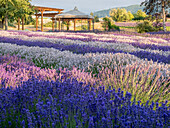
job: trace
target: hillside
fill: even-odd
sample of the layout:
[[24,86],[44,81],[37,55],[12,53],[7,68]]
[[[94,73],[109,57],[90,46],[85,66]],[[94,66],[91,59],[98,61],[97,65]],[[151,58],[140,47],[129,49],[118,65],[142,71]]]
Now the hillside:
[[[131,13],[135,13],[139,10],[144,10],[142,9],[144,8],[139,5],[130,5],[132,6],[122,7],[116,7],[116,9],[119,8],[125,8],[127,11],[131,11]],[[110,10],[113,9],[113,8],[109,9],[105,10],[102,10],[94,12],[94,16],[98,16],[99,18],[102,17],[109,16],[109,14]]]

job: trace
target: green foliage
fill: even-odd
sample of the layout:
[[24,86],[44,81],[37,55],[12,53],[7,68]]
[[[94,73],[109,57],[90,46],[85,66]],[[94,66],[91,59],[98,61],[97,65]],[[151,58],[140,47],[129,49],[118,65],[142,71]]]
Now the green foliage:
[[94,16],[93,12],[91,12],[90,15],[93,16]]
[[167,18],[170,18],[170,14],[167,14]]
[[21,17],[25,17],[26,15],[30,15],[34,13],[34,11],[32,7],[31,6],[30,2],[29,1],[31,0],[21,0],[23,1],[19,0],[14,0],[15,8],[14,12],[15,18]]
[[129,11],[130,12],[125,11],[127,10],[123,8],[124,9],[118,9],[120,8],[116,9],[112,9],[110,12],[110,15],[113,19],[115,21],[129,21],[133,19],[134,18],[133,14]]
[[111,27],[113,30],[120,30],[120,27],[115,25],[114,23]]
[[94,22],[99,22],[99,20],[98,16],[94,16]]
[[77,25],[76,30],[84,30],[84,31],[88,30],[88,25],[80,25],[82,26],[78,26]]
[[156,22],[153,23],[153,25],[155,29],[156,32],[164,30],[163,29],[163,24],[162,24],[160,19],[157,19]]
[[[125,7],[121,7],[119,8],[124,8],[128,11],[129,11],[134,14],[139,10],[143,10],[143,6],[137,5],[132,5]],[[94,11],[94,16],[98,16],[99,18],[103,17],[110,16],[109,13],[111,9],[106,9],[108,10],[103,10],[95,12]],[[113,7],[112,9],[114,9]],[[116,7],[115,9],[117,9]]]
[[114,30],[120,30],[118,25],[117,27],[114,23],[113,19],[110,17],[107,17],[103,18],[104,23],[103,21],[102,26],[106,32],[107,29],[107,31]]
[[137,24],[136,28],[138,33],[151,32],[155,31],[155,30],[151,22],[147,21],[143,21],[145,22],[139,23]]
[[70,24],[71,25],[70,21],[63,21],[63,25],[66,25],[67,29],[68,31],[69,29]]
[[141,10],[138,10],[136,14],[134,16],[134,20],[143,20],[147,17],[146,13]]
[[45,27],[52,27],[52,21],[49,22],[43,25]]
[[17,27],[12,23],[11,24],[9,21],[8,26],[15,28]]
[[33,19],[31,15],[27,15],[25,18],[25,24],[28,25],[33,25],[37,22],[36,21],[34,18]]
[[[30,0],[0,0],[0,20],[4,20],[6,17],[6,22],[9,19],[10,22],[12,22],[20,17],[20,18],[25,17],[25,18],[29,15],[33,14],[34,12],[33,8],[31,7]],[[7,23],[6,26],[7,28]]]
[[150,15],[155,16],[160,19],[163,19],[163,27],[165,32],[166,30],[165,20],[166,18],[166,11],[167,13],[166,9],[167,11],[170,7],[170,1],[168,0],[146,0],[140,4],[145,6],[144,8],[144,12],[145,10],[146,14]]
[[129,11],[128,10],[129,21],[131,21],[134,17],[134,15]]

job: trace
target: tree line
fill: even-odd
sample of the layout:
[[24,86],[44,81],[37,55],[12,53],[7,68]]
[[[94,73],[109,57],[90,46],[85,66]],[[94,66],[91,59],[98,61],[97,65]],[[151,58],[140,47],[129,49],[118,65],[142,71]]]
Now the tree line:
[[[141,3],[141,7],[143,4],[144,8],[144,13],[142,10],[138,10],[136,14],[133,15],[132,13],[128,11],[128,13],[125,8],[121,9],[112,9],[109,14],[110,14],[110,17],[107,17],[103,18],[104,23],[103,24],[104,29],[106,30],[110,30],[116,27],[115,26],[115,25],[111,23],[116,22],[124,21],[139,20],[147,20],[149,21],[144,21],[144,23],[140,24],[139,27],[141,26],[141,30],[142,29],[146,27],[148,32],[148,27],[149,27],[151,31],[158,30],[162,30],[159,28],[163,27],[163,30],[166,31],[166,27],[165,23],[166,19],[166,15],[168,14],[168,10],[170,7],[170,0],[145,0],[145,1]],[[155,21],[156,19],[156,24],[153,25],[149,23]],[[162,27],[160,24],[160,23],[162,19],[163,23]]]
[[0,28],[4,29],[3,28],[5,25],[5,30],[8,30],[8,23],[11,22],[17,21],[20,22],[20,18],[22,19],[22,23],[24,23],[25,19],[31,19],[30,15],[34,14],[34,10],[32,6],[31,5],[30,0],[0,0]]

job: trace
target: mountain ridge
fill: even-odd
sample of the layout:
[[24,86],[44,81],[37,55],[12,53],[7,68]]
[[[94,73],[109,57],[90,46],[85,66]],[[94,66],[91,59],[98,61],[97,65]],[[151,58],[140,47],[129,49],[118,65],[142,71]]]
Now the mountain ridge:
[[116,7],[108,9],[104,9],[99,11],[94,12],[93,14],[94,16],[98,16],[99,18],[107,16],[109,16],[109,14],[110,10],[116,8],[114,9],[121,8],[125,8],[126,10],[131,12],[132,14],[137,12],[139,10],[143,10],[144,7],[139,5],[129,5],[131,6],[121,7]]

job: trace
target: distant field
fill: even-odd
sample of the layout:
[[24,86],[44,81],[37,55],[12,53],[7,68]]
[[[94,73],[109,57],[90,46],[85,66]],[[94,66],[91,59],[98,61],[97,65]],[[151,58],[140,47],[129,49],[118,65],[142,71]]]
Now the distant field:
[[[115,25],[119,26],[130,27],[135,27],[137,22],[115,22]],[[166,22],[166,26],[170,26],[170,22]]]
[[[134,21],[130,22],[116,22],[115,24],[120,27],[120,30],[128,31],[132,32],[136,32],[135,31],[136,22],[132,22]],[[82,24],[83,26],[81,29],[81,23],[77,23],[76,26],[76,30],[79,30],[77,31],[87,29],[87,23],[84,23]],[[95,23],[94,29],[97,30],[103,31],[104,30],[102,26],[102,23],[100,22],[96,22],[98,23]],[[35,29],[34,25],[25,25],[25,30],[34,31],[35,31]],[[167,31],[170,31],[170,22],[166,22],[166,25]],[[48,31],[52,30],[52,27],[44,27],[44,31]],[[9,27],[9,30],[18,30],[17,25],[14,29],[14,27]],[[70,30],[74,30],[73,25],[74,27],[73,22],[70,26]],[[39,24],[38,28],[39,32],[41,30],[41,26]],[[65,31],[67,29],[65,25],[64,28]],[[22,28],[22,26],[20,26],[20,31]],[[90,27],[93,28],[93,25]]]
[[170,31],[170,26],[168,26],[166,27],[167,31]]

